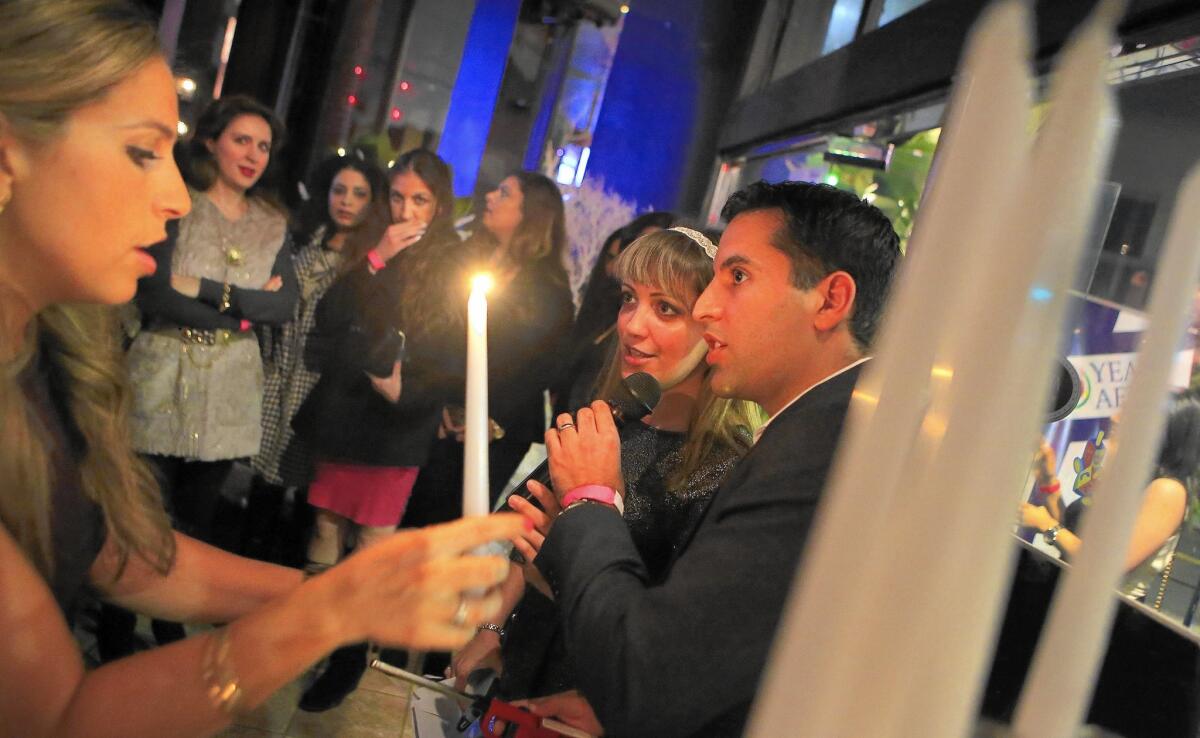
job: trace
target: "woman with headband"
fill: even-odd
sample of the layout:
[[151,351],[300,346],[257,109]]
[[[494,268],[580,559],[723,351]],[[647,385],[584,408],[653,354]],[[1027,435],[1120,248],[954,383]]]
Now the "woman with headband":
[[[655,410],[640,421],[627,424],[621,431],[621,467],[625,479],[624,516],[639,552],[653,578],[664,577],[675,548],[694,525],[724,475],[750,447],[751,435],[761,418],[755,404],[716,397],[708,388],[703,326],[690,315],[696,299],[713,276],[714,245],[706,236],[692,229],[678,227],[642,236],[618,256],[614,270],[621,287],[621,304],[616,327],[618,341],[603,374],[599,396],[608,396],[622,379],[636,372],[647,372],[657,379],[663,391]],[[501,693],[511,698],[537,696],[563,691],[573,686],[572,665],[559,632],[555,606],[537,587],[541,580],[533,566],[514,571],[504,586],[505,606],[516,610],[509,620],[484,624],[473,642],[456,655],[451,671],[460,683],[479,665],[502,666]],[[546,513],[514,494],[509,505],[530,518],[540,528],[517,546],[530,562],[559,507],[552,492],[533,481],[528,485]],[[571,416],[563,413],[548,434],[571,431]]]

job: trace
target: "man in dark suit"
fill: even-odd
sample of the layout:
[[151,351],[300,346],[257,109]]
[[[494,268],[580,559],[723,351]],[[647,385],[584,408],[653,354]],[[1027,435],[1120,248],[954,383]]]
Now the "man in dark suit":
[[619,440],[610,414],[602,403],[559,418],[546,436],[555,491],[563,507],[534,562],[550,584],[566,624],[567,639],[585,702],[553,700],[535,706],[539,712],[586,718],[588,702],[610,736],[726,736],[742,732],[831,462],[857,376],[873,334],[899,253],[898,240],[887,218],[873,206],[826,185],[759,183],[733,195],[722,213],[729,222],[716,255],[716,276],[695,304],[693,315],[705,323],[711,386],[718,395],[757,401],[771,417],[752,450],[728,475],[693,534],[678,551],[666,581],[653,588],[609,491],[620,489]]

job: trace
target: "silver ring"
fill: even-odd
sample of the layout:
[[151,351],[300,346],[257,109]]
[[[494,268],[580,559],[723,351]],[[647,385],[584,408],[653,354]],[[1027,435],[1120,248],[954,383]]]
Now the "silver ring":
[[465,596],[460,596],[459,604],[450,621],[453,626],[460,627],[466,624],[468,612],[468,604]]
[[557,430],[560,432],[576,427],[573,422],[567,422],[558,426]]

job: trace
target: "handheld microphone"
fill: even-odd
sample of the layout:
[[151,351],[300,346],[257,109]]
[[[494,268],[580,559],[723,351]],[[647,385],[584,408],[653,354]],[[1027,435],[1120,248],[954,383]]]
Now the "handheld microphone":
[[[661,388],[656,379],[648,373],[638,372],[623,379],[620,386],[613,396],[604,400],[610,405],[614,421],[619,429],[627,423],[639,420],[653,411],[661,396]],[[540,508],[540,504],[527,489],[527,484],[531,479],[550,486],[549,462],[547,458],[519,483],[514,488],[512,494],[519,495]]]

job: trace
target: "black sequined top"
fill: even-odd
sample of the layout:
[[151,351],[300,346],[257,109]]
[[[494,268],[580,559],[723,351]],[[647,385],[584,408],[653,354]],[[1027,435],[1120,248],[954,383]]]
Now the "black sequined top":
[[702,515],[706,502],[716,490],[721,480],[738,459],[736,452],[729,448],[715,450],[709,459],[687,479],[681,489],[667,491],[665,481],[682,462],[682,449],[686,434],[655,429],[642,423],[634,423],[622,430],[621,452],[622,468],[625,479],[624,516],[634,542],[650,574],[652,583],[659,583],[665,576],[673,553]]
[[[666,579],[674,552],[698,521],[723,478],[740,458],[732,448],[715,448],[706,461],[678,489],[667,491],[665,482],[682,462],[681,452],[686,434],[660,430],[639,422],[628,425],[621,432],[621,462],[625,483],[624,518],[649,574],[651,585]],[[527,586],[524,596],[506,625],[507,634],[501,652],[504,669],[499,692],[504,698],[513,699],[551,694],[574,687],[574,668],[567,653],[555,604],[531,586]]]

